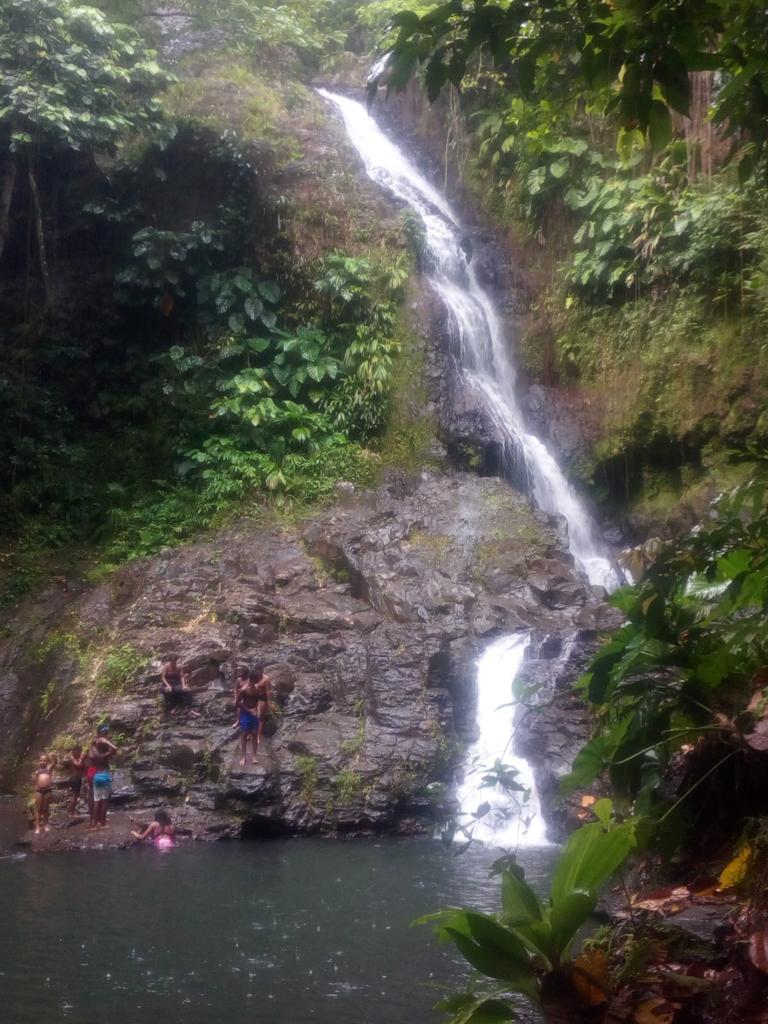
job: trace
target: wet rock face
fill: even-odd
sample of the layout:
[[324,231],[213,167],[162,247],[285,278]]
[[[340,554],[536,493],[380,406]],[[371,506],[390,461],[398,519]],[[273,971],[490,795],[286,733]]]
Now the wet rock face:
[[[532,764],[544,816],[548,823],[551,839],[563,839],[571,829],[579,824],[574,801],[563,797],[560,792],[560,782],[569,772],[575,756],[588,739],[590,732],[587,710],[583,702],[573,688],[573,683],[581,676],[600,643],[597,631],[591,627],[576,630],[548,632],[535,631],[524,664],[514,686],[518,703],[515,725],[515,750]],[[606,610],[603,628],[619,623],[610,619],[615,613]]]
[[[241,522],[209,542],[178,549],[119,571],[103,586],[61,599],[55,593],[22,610],[0,643],[0,727],[23,755],[23,725],[35,707],[35,749],[89,736],[97,722],[109,720],[121,752],[116,764],[115,799],[136,815],[166,804],[189,832],[202,837],[234,833],[416,831],[431,827],[433,784],[450,781],[462,741],[471,736],[474,659],[491,636],[524,628],[572,631],[601,623],[604,612],[563,551],[557,525],[499,480],[466,474],[424,475],[363,495],[345,494],[341,503],[298,531]],[[233,699],[234,676],[238,664],[263,662],[272,682],[274,706],[255,765],[241,766]],[[159,682],[163,658],[175,651],[188,675],[198,717],[163,710]],[[7,755],[3,768],[6,786],[20,786],[25,777]],[[51,682],[46,715],[40,714],[41,696]],[[40,606],[49,607],[49,618],[39,624]]]

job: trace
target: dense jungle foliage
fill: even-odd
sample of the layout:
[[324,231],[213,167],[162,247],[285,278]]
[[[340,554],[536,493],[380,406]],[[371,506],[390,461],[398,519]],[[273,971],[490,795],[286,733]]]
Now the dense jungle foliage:
[[[765,866],[765,760],[768,748],[768,529],[765,448],[768,443],[768,8],[758,0],[474,0],[284,0],[183,1],[161,10],[147,0],[109,0],[87,7],[65,0],[5,0],[0,17],[0,439],[0,601],[11,602],[52,573],[51,551],[96,548],[102,567],[156,551],[244,511],[301,506],[329,495],[339,479],[374,480],[397,382],[414,374],[402,355],[404,293],[412,262],[405,223],[396,242],[345,227],[342,245],[312,246],[310,210],[295,238],[285,228],[292,200],[272,183],[303,156],[298,133],[312,121],[309,82],[344,67],[349,55],[378,60],[369,94],[420,87],[435,104],[446,181],[532,252],[536,293],[521,352],[530,376],[578,392],[596,421],[592,458],[569,468],[614,509],[686,497],[709,482],[720,495],[695,529],[651,541],[632,566],[638,581],[612,596],[626,623],[602,647],[577,686],[593,713],[594,736],[582,751],[565,788],[612,793],[587,804],[593,819],[573,835],[558,863],[548,901],[533,894],[513,860],[502,862],[503,905],[498,916],[455,910],[439,916],[438,928],[495,987],[464,993],[445,1004],[458,1024],[515,1019],[520,992],[553,1020],[604,1020],[637,952],[622,946],[609,978],[604,945],[574,958],[574,939],[595,907],[598,889],[635,850],[666,859],[733,849],[754,872]],[[649,1018],[630,1010],[612,1019],[684,1019],[653,998]],[[211,100],[197,80],[203,63],[214,68],[219,96]]]
[[639,501],[647,517],[664,511],[688,488],[694,498],[703,478],[733,483],[725,452],[768,437],[765,334],[768,327],[765,131],[768,100],[764,4],[751,2],[675,3],[521,2],[400,4],[382,48],[388,54],[370,88],[395,92],[420,75],[448,124],[446,156],[473,201],[520,239],[534,264],[537,290],[529,326],[522,340],[522,359],[535,378],[580,387],[595,440],[590,456],[577,453],[568,469],[623,515]]
[[[469,196],[500,222],[543,242],[552,284],[542,280],[521,348],[525,366],[539,380],[578,383],[596,426],[591,457],[581,452],[568,468],[614,508],[640,502],[655,515],[710,475],[732,483],[729,451],[768,438],[766,415],[768,288],[761,122],[765,72],[758,43],[761,12],[757,4],[451,4],[334,0],[272,5],[246,0],[207,5],[188,0],[157,18],[142,0],[110,0],[93,9],[51,0],[9,2],[2,23],[2,170],[0,218],[4,327],[2,534],[11,540],[18,590],[29,584],[19,555],[82,542],[107,544],[109,562],[155,550],[219,520],[247,495],[270,495],[283,503],[314,499],[340,475],[371,479],[386,412],[405,265],[398,249],[338,251],[361,293],[344,308],[319,282],[338,279],[319,257],[296,273],[280,231],[286,197],[255,186],[270,163],[295,157],[298,145],[275,127],[275,104],[302,104],[303,82],[338,66],[347,51],[389,53],[379,75],[389,90],[403,85],[419,66],[445,126],[445,155]],[[213,61],[223,46],[229,62],[220,75],[253,98],[239,124],[207,110],[187,58],[197,50]],[[193,150],[205,151],[210,173],[226,180],[214,208],[184,209],[172,180]],[[349,324],[363,314],[369,321],[353,339]],[[702,397],[708,371],[717,385]]]
[[[50,549],[97,543],[107,564],[155,551],[219,521],[247,499],[305,503],[329,493],[338,478],[371,481],[375,472],[375,446],[385,426],[409,258],[404,248],[380,244],[306,257],[294,252],[282,229],[288,200],[268,186],[276,165],[296,157],[297,143],[274,121],[277,102],[309,106],[302,80],[344,45],[355,7],[331,2],[187,4],[176,9],[173,32],[195,52],[203,42],[215,64],[224,42],[237,38],[240,67],[228,46],[226,73],[254,95],[240,124],[192,110],[193,80],[160,30],[151,5],[112,3],[90,8],[61,0],[10,0],[0,21],[0,237],[2,326],[0,532],[6,539],[7,601],[50,571],[43,558]],[[289,72],[282,97],[248,69],[260,61]]]

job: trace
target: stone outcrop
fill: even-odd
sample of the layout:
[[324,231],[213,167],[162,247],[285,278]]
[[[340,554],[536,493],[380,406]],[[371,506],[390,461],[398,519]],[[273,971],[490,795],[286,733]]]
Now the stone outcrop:
[[[102,585],[76,592],[51,589],[20,609],[0,640],[0,726],[4,787],[22,789],[27,757],[46,746],[65,747],[70,737],[87,738],[98,723],[108,719],[120,746],[114,801],[135,813],[170,804],[180,825],[199,837],[310,832],[422,831],[431,827],[436,793],[451,779],[463,738],[471,734],[474,659],[483,643],[499,633],[525,629],[571,632],[595,630],[607,612],[573,568],[556,521],[533,510],[527,500],[499,480],[466,474],[423,474],[412,479],[399,475],[376,491],[358,496],[346,488],[337,505],[307,524],[291,529],[245,520],[207,541],[173,550],[114,572]],[[255,766],[240,767],[232,684],[237,664],[263,661],[273,682],[275,710]],[[175,650],[188,673],[199,718],[164,714],[158,686],[162,657]]]
[[[517,703],[515,722],[515,748],[532,766],[543,815],[547,821],[550,839],[562,840],[579,823],[578,797],[570,799],[561,795],[560,782],[569,772],[575,756],[590,737],[587,707],[572,684],[585,672],[589,660],[599,646],[598,632],[591,627],[574,630],[533,631],[526,659],[515,683]],[[602,628],[616,628],[620,622],[619,614],[606,609]]]

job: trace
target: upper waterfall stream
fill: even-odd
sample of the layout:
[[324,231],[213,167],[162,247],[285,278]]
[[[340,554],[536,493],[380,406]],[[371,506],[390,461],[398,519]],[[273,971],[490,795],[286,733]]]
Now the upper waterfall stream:
[[479,283],[473,263],[462,246],[463,231],[447,200],[427,181],[382,131],[361,103],[320,89],[319,93],[336,106],[341,113],[350,141],[361,157],[370,178],[410,206],[423,222],[430,284],[445,304],[467,386],[475,391],[504,441],[507,457],[522,456],[535,501],[542,510],[563,516],[567,523],[571,554],[591,582],[612,589],[621,582],[604,546],[600,543],[587,511],[566,480],[553,455],[541,439],[529,432],[516,395],[516,375],[509,344],[492,299]]

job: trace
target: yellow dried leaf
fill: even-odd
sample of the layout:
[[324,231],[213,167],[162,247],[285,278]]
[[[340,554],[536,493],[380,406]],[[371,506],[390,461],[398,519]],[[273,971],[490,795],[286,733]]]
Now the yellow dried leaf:
[[718,880],[719,888],[724,889],[731,888],[739,884],[745,878],[751,862],[753,850],[749,844],[745,844],[738,852],[734,858],[727,864],[721,873]]
[[641,1003],[634,1011],[633,1021],[637,1024],[672,1024],[676,1011],[680,1008],[680,1004],[670,1002],[662,997],[654,997]]
[[573,987],[578,993],[583,1005],[592,1007],[601,1005],[607,1001],[607,993],[609,985],[609,979],[607,961],[605,954],[601,949],[593,948],[584,951],[572,962],[570,973],[570,977]]

